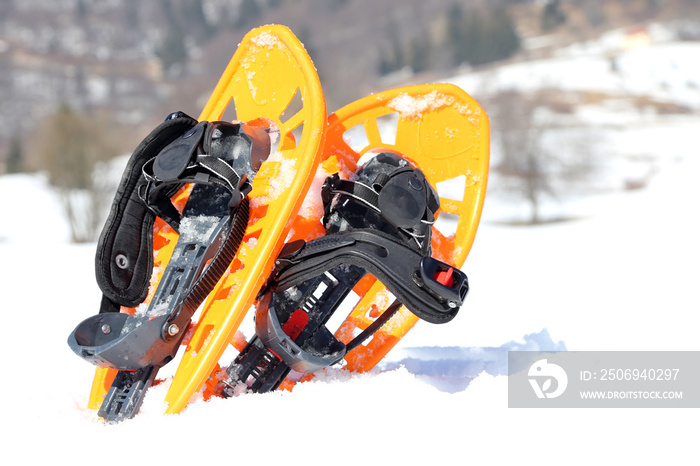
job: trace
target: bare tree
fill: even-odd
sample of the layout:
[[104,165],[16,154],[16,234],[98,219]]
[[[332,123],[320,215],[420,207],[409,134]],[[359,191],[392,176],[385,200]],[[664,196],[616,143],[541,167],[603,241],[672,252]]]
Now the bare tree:
[[108,181],[108,161],[119,154],[119,140],[115,130],[116,125],[102,116],[81,114],[64,105],[43,124],[39,153],[43,169],[47,171],[50,183],[60,197],[66,218],[69,223],[72,242],[94,241],[98,234],[114,190]]
[[5,169],[8,174],[24,172],[24,149],[21,140],[17,137],[13,137],[10,141],[9,149],[7,151],[5,159]]
[[585,128],[572,125],[570,118],[564,118],[552,110],[552,104],[545,93],[529,95],[512,90],[499,93],[491,103],[490,111],[495,146],[500,156],[495,162],[493,168],[501,181],[501,189],[526,201],[530,207],[529,224],[538,224],[546,220],[542,213],[542,204],[546,196],[559,199],[573,191],[576,185],[586,180],[593,171],[595,164]]

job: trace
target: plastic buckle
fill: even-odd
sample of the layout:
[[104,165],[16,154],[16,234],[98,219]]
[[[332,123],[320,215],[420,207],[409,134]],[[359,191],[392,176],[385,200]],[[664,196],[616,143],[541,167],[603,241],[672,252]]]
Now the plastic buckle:
[[425,287],[447,302],[450,309],[459,308],[465,299],[469,289],[466,275],[458,269],[431,257],[423,257],[420,264],[420,275]]

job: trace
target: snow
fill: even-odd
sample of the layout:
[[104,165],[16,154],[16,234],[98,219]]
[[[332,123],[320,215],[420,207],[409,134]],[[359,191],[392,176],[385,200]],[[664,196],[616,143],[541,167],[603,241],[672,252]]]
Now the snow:
[[500,67],[495,71],[468,73],[454,77],[449,81],[472,93],[476,88],[486,93],[508,88],[530,91],[547,88],[578,92],[601,92],[621,96],[644,95],[666,102],[681,104],[696,110],[700,108],[700,42],[673,42],[655,44],[630,50],[618,49],[601,51],[592,46],[571,47],[548,59],[510,64]]
[[451,104],[453,100],[451,97],[442,94],[437,91],[434,91],[426,95],[418,97],[413,97],[406,94],[401,94],[393,99],[388,103],[388,107],[399,113],[402,118],[407,119],[419,118],[424,113],[442,108]]
[[256,46],[271,49],[280,44],[280,42],[275,35],[271,34],[268,32],[261,32],[256,36],[252,38],[252,41]]
[[[104,425],[85,407],[94,369],[71,352],[65,340],[79,322],[97,312],[100,294],[94,279],[94,244],[72,246],[57,203],[42,175],[0,176],[0,275],[5,351],[0,398],[4,439],[0,456],[5,464],[45,464],[68,460],[104,465],[161,462],[177,464],[215,460],[222,463],[303,464],[375,464],[391,460],[392,464],[687,464],[695,461],[697,412],[690,409],[508,409],[504,359],[509,349],[629,350],[698,350],[699,317],[696,288],[700,280],[700,223],[697,138],[700,115],[641,117],[600,108],[590,110],[597,120],[624,117],[626,125],[608,136],[618,154],[642,152],[653,159],[654,173],[645,189],[601,194],[573,206],[575,221],[532,227],[512,227],[497,222],[505,206],[487,195],[482,225],[464,269],[472,287],[460,314],[447,325],[418,324],[378,369],[369,374],[351,375],[330,369],[312,382],[299,384],[294,391],[194,402],[180,416],[161,415],[168,382],[150,390],[138,417],[117,425]],[[581,71],[601,74],[588,79],[589,87],[614,88],[592,58],[571,67],[574,57],[531,66],[563,79],[555,85],[576,84]],[[514,78],[514,68],[505,68],[494,81],[531,83]],[[689,68],[699,44],[679,44],[692,50],[680,63]],[[665,93],[650,76],[649,92]]]
[[308,192],[299,210],[299,215],[304,218],[321,218],[324,212],[324,208],[321,196],[317,195],[311,195],[311,193],[320,193],[323,185],[328,176],[332,176],[332,173],[328,173],[324,170],[322,165],[319,166],[315,174]]
[[[62,243],[71,239],[68,225],[64,222],[63,207],[58,197],[47,189],[47,178],[42,174],[37,176],[22,174],[4,176],[0,185],[0,199],[2,199],[2,216],[0,220],[0,244],[3,240],[12,239],[27,241],[46,241],[50,243],[58,242]],[[38,209],[41,205],[41,219],[27,215],[28,206]],[[53,225],[51,236],[47,238],[44,231],[40,227],[42,223]],[[16,201],[18,193],[27,193],[22,195],[22,202]],[[18,225],[19,218],[28,223],[22,225]]]
[[183,218],[180,227],[180,235],[188,241],[195,242],[203,242],[208,241],[220,221],[220,217],[208,216],[203,215],[194,218],[188,217]]
[[268,204],[279,198],[292,184],[296,175],[296,159],[286,158],[282,152],[275,152],[268,157],[259,171],[262,172],[267,163],[275,166],[274,183],[267,184],[268,191],[263,195],[251,197],[250,205],[253,210],[261,205]]

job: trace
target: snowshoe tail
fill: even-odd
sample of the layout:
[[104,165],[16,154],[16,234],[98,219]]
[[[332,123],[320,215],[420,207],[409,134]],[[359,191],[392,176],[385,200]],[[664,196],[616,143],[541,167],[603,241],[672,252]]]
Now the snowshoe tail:
[[[316,204],[316,208],[304,209],[294,224],[294,235],[280,255],[271,282],[257,305],[256,334],[228,369],[218,388],[228,397],[240,387],[257,393],[294,385],[289,371],[310,374],[342,360],[348,370],[370,371],[420,318],[433,323],[446,323],[455,316],[468,290],[466,276],[459,270],[472,244],[483,204],[488,168],[488,119],[478,104],[461,90],[450,84],[404,87],[365,98],[329,116],[329,129],[318,178],[326,177],[322,190],[310,191],[305,204]],[[361,299],[334,335],[325,325],[353,290]],[[452,184],[448,197],[439,197],[440,210],[444,216],[459,216],[452,234],[445,234],[433,226],[438,210],[438,197],[432,186],[445,187],[445,183]],[[360,131],[362,146],[351,145],[347,138],[349,130]],[[358,170],[357,165],[364,154],[375,156]],[[318,229],[321,214],[327,231]],[[387,118],[397,126],[386,128]],[[384,120],[384,134],[380,129],[379,121]]]
[[[188,345],[166,398],[169,413],[180,412],[194,393],[202,387],[254,299],[283,243],[317,166],[325,132],[325,104],[316,72],[302,45],[286,27],[274,25],[252,30],[242,41],[199,118],[200,122],[176,113],[144,141],[131,158],[100,243],[98,258],[98,281],[105,294],[100,314],[83,322],[69,338],[69,345],[82,357],[100,366],[96,372],[89,403],[91,409],[101,406],[100,415],[114,421],[133,416],[158,369],[172,359],[181,343]],[[248,162],[243,168],[206,152],[222,140],[220,149]],[[237,123],[217,122],[228,108],[234,110]],[[197,322],[191,322],[196,309],[209,296]],[[126,309],[146,301],[147,312]],[[125,279],[121,270],[133,268]],[[144,374],[121,374],[129,370]]]

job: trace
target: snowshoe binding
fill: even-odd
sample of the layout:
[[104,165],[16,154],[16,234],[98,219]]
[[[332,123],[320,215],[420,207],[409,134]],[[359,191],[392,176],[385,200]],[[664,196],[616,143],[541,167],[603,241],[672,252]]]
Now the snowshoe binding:
[[[489,162],[489,124],[487,116],[478,103],[462,90],[452,84],[428,84],[392,89],[369,96],[347,105],[329,116],[325,143],[315,183],[316,189],[309,193],[292,227],[292,233],[277,269],[277,279],[270,282],[258,305],[257,333],[246,347],[235,345],[242,352],[227,370],[211,375],[218,384],[209,393],[227,396],[243,391],[267,391],[276,388],[291,390],[297,382],[311,380],[315,373],[303,372],[329,364],[354,372],[370,371],[420,320],[445,322],[453,318],[466,286],[466,278],[455,269],[462,267],[475,238],[485,195]],[[410,195],[397,197],[408,201],[396,212],[378,205],[378,196],[368,194],[362,183],[373,188],[375,166],[382,166],[397,155],[413,169],[419,171],[439,196],[439,210],[429,195],[419,229],[397,230],[395,224],[401,225],[416,200]],[[369,235],[380,245],[361,244],[369,258],[389,243],[383,235],[401,243],[406,258],[376,259],[388,263],[401,263],[406,269],[389,267],[390,271],[375,275],[377,268],[364,270],[357,262],[330,271],[333,279],[324,273],[311,280],[306,269],[317,253],[309,245],[317,244],[321,255],[334,248],[346,254],[342,241],[353,235],[363,236],[362,225],[370,225],[353,210],[344,214],[342,204],[353,206],[387,227],[390,234],[374,228]],[[410,297],[389,280],[395,275],[406,277],[397,284],[408,284],[409,291],[422,287],[431,297],[426,304]],[[372,154],[386,153],[362,169],[368,176],[358,185],[358,166]],[[377,208],[393,219],[387,224],[376,220]],[[317,260],[314,271],[334,268]],[[363,272],[368,272],[352,287],[352,296],[347,290]],[[328,235],[330,244],[313,242]],[[392,198],[383,187],[383,202]],[[306,319],[308,309],[315,309],[313,317]],[[338,316],[342,322],[332,336],[330,330],[338,325]],[[429,226],[431,212],[438,220]],[[418,213],[407,216],[415,223]],[[414,312],[401,305],[404,299]],[[303,270],[308,276],[294,275]],[[331,322],[323,322],[332,313]]]
[[[400,154],[423,173],[428,183],[439,194],[439,210],[435,213],[436,221],[430,228],[431,257],[452,267],[461,269],[475,238],[485,196],[489,163],[489,124],[487,115],[475,100],[458,87],[443,83],[396,88],[371,95],[347,105],[328,117],[328,127],[321,168],[327,172],[342,171],[347,179],[351,179],[356,166],[369,154],[388,150]],[[344,371],[365,372],[375,367],[400,340],[420,321],[434,319],[443,322],[453,317],[451,311],[420,314],[420,308],[409,310],[409,300],[391,316],[386,312],[397,304],[385,283],[368,274],[352,289],[359,299],[335,333],[337,339],[349,345],[361,335],[372,334],[346,354],[342,363]],[[308,240],[316,236],[295,224],[301,238]],[[289,376],[281,386],[291,389],[293,382]],[[438,274],[435,279],[449,283],[448,276]],[[313,375],[306,375],[301,380],[309,380]],[[426,269],[422,276],[431,276]]]
[[[173,359],[194,314],[232,262],[244,236],[249,214],[247,194],[251,191],[255,173],[270,154],[271,142],[267,129],[239,123],[197,121],[181,113],[172,115],[147,138],[132,155],[98,245],[96,268],[98,282],[104,293],[100,313],[82,322],[69,337],[69,344],[76,354],[98,366],[125,370],[120,383],[113,386],[99,414],[109,420],[116,420],[137,410],[145,390],[150,385],[158,369]],[[149,245],[152,241],[153,224],[156,216],[167,220],[171,227],[179,233],[179,238],[153,298],[144,308],[131,315],[118,312],[120,308],[138,305],[145,300],[149,286],[152,255]],[[181,213],[171,204],[170,197],[186,183],[194,185]],[[136,243],[145,247],[132,248]]]
[[[468,292],[467,278],[461,270],[431,258],[431,228],[439,207],[438,196],[421,171],[412,167],[406,159],[395,153],[381,151],[360,169],[352,181],[341,179],[337,173],[326,179],[320,194],[323,200],[325,235],[308,242],[300,240],[286,244],[278,259],[269,284],[261,294],[256,313],[256,335],[228,369],[228,379],[223,381],[223,395],[233,395],[242,382],[250,391],[263,392],[276,389],[290,372],[313,373],[341,361],[346,354],[366,340],[404,304],[414,314],[431,323],[446,323],[455,316]],[[346,344],[337,339],[325,325],[352,290],[367,273],[380,280],[396,298],[374,325]]]

